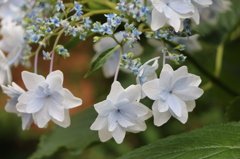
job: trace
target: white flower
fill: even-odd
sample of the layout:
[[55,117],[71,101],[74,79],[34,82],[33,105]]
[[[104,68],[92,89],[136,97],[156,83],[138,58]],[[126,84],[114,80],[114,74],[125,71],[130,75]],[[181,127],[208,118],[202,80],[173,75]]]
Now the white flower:
[[[103,73],[104,77],[108,78],[113,77],[115,73],[118,66],[119,61],[120,57],[120,49],[117,49],[110,58],[103,66]],[[113,39],[109,37],[106,37],[101,39],[96,43],[93,46],[93,47],[96,52],[95,56],[93,57],[93,61],[94,60],[104,51],[110,48],[118,45]],[[131,49],[126,45],[125,44],[123,49],[125,52],[123,53],[134,52],[135,54],[135,56],[139,56],[142,53],[143,49],[139,43],[135,43],[134,46],[135,47]],[[120,33],[113,34],[119,42],[120,41],[122,40],[122,35],[121,37]]]
[[16,106],[18,102],[18,97],[24,93],[26,92],[14,82],[12,82],[12,86],[10,85],[7,86],[1,85],[3,92],[8,95],[8,96],[12,98],[8,100],[8,102],[5,107],[5,110],[10,113],[14,113],[21,117],[22,121],[22,129],[25,130],[29,129],[31,125],[33,122],[32,114],[27,113],[23,113],[19,112],[16,108]]
[[0,8],[0,17],[2,20],[1,19],[1,24],[5,24],[6,22],[14,20],[12,21],[14,21],[22,19],[25,13],[23,12],[21,6],[22,8],[22,5],[27,1],[25,0],[4,0],[2,3],[0,2],[1,3]]
[[140,103],[136,101],[140,96],[141,90],[141,85],[132,85],[124,90],[119,82],[115,81],[112,85],[110,93],[107,97],[107,99],[94,105],[95,109],[98,113],[98,116],[95,121],[91,126],[90,130],[98,130],[99,137],[102,142],[106,141],[113,137],[118,144],[122,143],[123,140],[127,131],[131,132],[136,133],[140,131],[144,131],[146,128],[145,120],[152,116],[150,109]]
[[198,26],[200,19],[199,11],[199,8],[204,8],[208,7],[212,4],[212,0],[184,0],[187,1],[193,4],[194,6],[194,13],[192,17],[192,18]]
[[165,64],[160,75],[160,79],[156,79],[145,83],[142,87],[143,90],[150,99],[155,100],[152,107],[153,110],[154,122],[155,125],[160,126],[165,123],[169,120],[172,115],[174,117],[183,123],[186,123],[188,116],[188,112],[193,110],[195,106],[195,100],[203,94],[203,90],[198,87],[201,81],[200,77],[192,74],[189,74],[186,66],[183,66],[174,72],[170,65]]
[[2,39],[0,41],[0,49],[1,49],[6,52],[8,52],[8,59],[10,60],[14,58],[16,56],[20,56],[18,55],[17,55],[19,50],[21,49],[24,39],[25,32],[22,26],[21,25],[17,25],[13,22],[9,22],[3,25],[2,26],[0,30],[0,34],[2,37]]
[[175,30],[176,32],[182,29],[181,26],[181,19],[189,18],[193,15],[194,11],[194,6],[190,3],[184,0],[151,0],[153,4],[154,8],[152,12],[152,16],[151,27],[154,31],[162,27],[166,24],[168,24],[172,26]]
[[16,107],[19,112],[28,113],[32,113],[34,121],[37,125],[41,128],[45,127],[47,123],[51,120],[57,124],[63,127],[68,127],[70,124],[69,110],[68,109],[76,107],[82,104],[82,100],[73,96],[69,90],[62,87],[63,81],[63,73],[58,70],[50,73],[45,79],[43,76],[32,73],[25,71],[22,72],[23,81],[28,91],[19,96],[18,100],[19,102]]
[[11,82],[12,78],[11,71],[9,65],[8,66],[8,61],[5,56],[3,52],[0,50],[0,85],[5,84],[9,84]]
[[212,0],[213,4],[208,7],[210,8],[204,8],[200,10],[201,18],[203,20],[213,25],[217,23],[218,17],[220,13],[223,13],[231,9],[230,7],[231,3],[231,1],[227,0]]
[[[152,59],[151,59],[145,63],[139,68],[136,80],[137,82],[137,84],[143,85],[145,83],[149,81],[157,78],[156,72],[155,71],[157,70],[158,66],[158,59],[161,57],[157,57]],[[142,91],[141,95],[141,99],[146,97],[144,96],[146,96],[144,92]],[[155,62],[151,66],[147,65],[152,62],[154,61]]]

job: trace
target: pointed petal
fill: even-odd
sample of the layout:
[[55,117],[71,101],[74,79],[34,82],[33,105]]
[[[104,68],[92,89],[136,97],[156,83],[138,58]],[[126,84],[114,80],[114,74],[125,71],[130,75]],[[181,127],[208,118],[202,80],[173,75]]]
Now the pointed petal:
[[26,113],[26,110],[27,104],[19,103],[17,103],[16,107],[17,111],[24,113]]
[[36,73],[32,73],[25,71],[22,72],[22,77],[24,84],[28,90],[34,90],[38,87],[41,82],[45,81],[45,78],[43,76],[35,74]]
[[121,108],[121,112],[124,114],[127,114],[132,117],[140,117],[146,115],[148,112],[148,108],[144,105],[138,102],[134,102],[132,103],[127,106]]
[[22,115],[22,130],[28,130],[33,122],[32,114],[29,114],[25,113],[23,114]]
[[41,108],[42,110],[42,108],[46,103],[46,98],[35,98],[31,100],[30,100],[28,104],[27,105],[26,109],[26,113],[35,113],[39,111]]
[[115,127],[117,128],[112,132],[112,135],[115,140],[118,144],[122,143],[126,133],[126,131],[124,130],[125,129],[120,126]]
[[48,99],[44,106],[44,107],[48,107],[48,111],[50,116],[58,121],[62,122],[64,119],[64,107],[61,105],[57,103],[53,100],[52,99]]
[[188,112],[186,108],[187,107],[182,107],[182,113],[180,117],[175,115],[174,113],[171,113],[173,117],[174,117],[184,124],[187,122],[188,116]]
[[158,106],[159,113],[160,112],[166,112],[169,108],[168,103],[165,101],[161,99],[154,101],[157,102]]
[[151,99],[154,100],[159,99],[159,96],[161,91],[159,85],[159,79],[154,79],[154,80],[147,82],[144,84],[143,83],[142,89],[147,96]]
[[166,24],[167,20],[164,14],[159,12],[154,8],[152,12],[151,28],[154,32],[155,31],[159,29],[160,28],[161,28]]
[[170,8],[172,8],[176,13],[183,14],[187,14],[192,12],[193,14],[194,10],[194,6],[190,3],[182,0],[177,0],[179,1],[172,2],[169,4]]
[[108,132],[108,128],[106,127],[104,128],[99,130],[98,134],[101,141],[104,142],[105,142],[112,138],[112,134],[109,130]]
[[160,75],[160,78],[158,82],[159,82],[159,88],[158,88],[161,95],[163,94],[164,96],[164,94],[172,89],[172,81],[173,79],[170,73],[166,71],[162,71]]
[[159,107],[157,102],[154,102],[153,107],[152,105],[153,115],[154,121],[154,125],[159,126],[163,125],[165,123],[170,119],[171,115],[169,112],[170,111],[162,112],[160,113],[158,109],[158,107]]
[[35,96],[35,91],[28,91],[24,93],[18,97],[18,101],[19,103],[28,104],[29,102],[30,101],[35,98],[37,98],[36,94]]
[[196,104],[195,100],[191,101],[185,101],[187,108],[188,112],[192,112],[196,105]]
[[104,101],[98,103],[94,105],[95,110],[97,111],[99,115],[103,116],[107,116],[108,115],[112,112],[117,110],[118,109],[114,106],[112,102],[108,100],[104,100]]
[[47,107],[43,107],[41,110],[35,113],[33,113],[33,118],[36,124],[39,128],[44,128],[46,125],[51,119],[51,117],[48,112],[48,108]]
[[182,114],[182,107],[186,107],[185,102],[181,100],[176,96],[173,94],[172,94],[168,96],[167,102],[170,108],[176,116],[180,117]]
[[203,90],[197,87],[193,86],[189,86],[184,89],[180,90],[175,90],[172,92],[182,100],[185,101],[189,101],[197,99],[203,94]]
[[139,85],[131,85],[125,89],[119,96],[119,99],[118,100],[128,99],[129,103],[133,103],[132,102],[137,100],[141,95],[141,86]]
[[108,96],[107,95],[107,100],[109,100],[113,102],[114,103],[116,103],[118,101],[118,97],[124,90],[120,83],[117,81],[113,82],[113,83],[111,87],[111,90]]
[[162,69],[162,73],[164,71],[166,71],[171,74],[172,74],[173,70],[171,66],[169,64],[165,64]]
[[61,121],[55,120],[53,117],[52,120],[53,122],[62,127],[65,128],[69,126],[70,126],[71,121],[70,120],[69,110],[66,110],[65,108],[64,113],[64,120],[60,122]]
[[115,130],[118,124],[117,119],[118,121],[117,111],[113,111],[115,112],[111,112],[108,116],[108,130],[111,132]]
[[105,128],[106,127],[107,127],[108,120],[107,119],[109,118],[105,117],[104,117],[100,115],[99,114],[92,125],[91,125],[90,129],[93,130],[100,130]]
[[82,105],[82,99],[76,97],[67,89],[63,88],[64,95],[64,99],[62,103],[62,104],[66,110],[67,109],[68,109],[76,107]]
[[60,85],[62,86],[64,78],[63,77],[63,73],[59,70],[57,70],[52,72],[46,77],[46,81],[48,81],[48,78],[56,76],[60,77],[61,81],[60,79],[61,82]]

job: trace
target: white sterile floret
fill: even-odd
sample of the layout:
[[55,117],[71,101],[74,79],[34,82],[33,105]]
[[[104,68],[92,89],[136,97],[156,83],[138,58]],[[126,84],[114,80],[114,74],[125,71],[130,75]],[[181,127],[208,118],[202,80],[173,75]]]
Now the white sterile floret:
[[0,30],[0,34],[2,37],[2,39],[0,41],[0,49],[1,49],[6,52],[8,52],[8,59],[11,59],[16,56],[19,50],[21,49],[24,39],[25,32],[22,26],[21,25],[17,25],[13,22],[9,21],[9,22],[3,25],[2,26]]
[[190,2],[183,0],[151,0],[154,7],[152,12],[152,16],[151,27],[154,31],[162,27],[166,24],[168,24],[172,26],[175,30],[176,32],[182,29],[181,26],[181,19],[189,18],[193,15],[194,11],[194,7]]
[[0,85],[5,84],[9,84],[11,82],[12,78],[11,72],[10,68],[8,64],[8,61],[3,52],[0,50]]
[[[151,59],[145,63],[139,68],[136,80],[138,84],[142,85],[147,82],[149,81],[157,78],[157,75],[155,71],[156,71],[159,65],[158,64],[158,59],[161,57],[156,57],[152,59]],[[142,91],[141,95],[141,99],[146,97],[144,96],[146,96],[144,92]],[[152,65],[152,66],[147,65],[152,62],[155,62]]]
[[[120,55],[120,49],[117,49],[112,55],[108,61],[104,64],[102,68],[104,77],[108,78],[113,77],[117,69],[119,63]],[[93,45],[93,47],[96,52],[95,57],[94,55],[93,60],[94,60],[104,51],[110,48],[118,45],[112,38],[108,37],[101,38],[98,42]],[[130,49],[125,43],[123,50],[126,52],[124,53],[133,52],[135,53],[135,56],[139,56],[142,52],[143,50],[142,46],[138,43],[134,43],[134,48]],[[114,36],[120,43],[122,39],[123,39],[119,32],[114,34]]]
[[32,114],[27,113],[23,113],[19,112],[16,108],[16,106],[18,102],[18,97],[24,93],[26,92],[14,82],[12,82],[12,86],[10,85],[7,86],[1,85],[3,92],[8,95],[12,99],[8,99],[8,102],[5,107],[5,110],[10,113],[14,113],[21,117],[22,121],[22,129],[25,130],[29,129],[31,125],[33,122]]
[[110,93],[107,97],[107,99],[94,105],[95,110],[98,112],[98,116],[94,122],[91,126],[90,130],[98,130],[99,137],[102,142],[106,141],[113,137],[118,144],[122,143],[123,140],[127,131],[135,133],[146,130],[145,120],[152,116],[150,109],[141,103],[137,102],[141,94],[141,85],[132,85],[125,89],[121,85],[119,82],[115,81],[112,85]]
[[36,125],[41,128],[46,127],[47,123],[51,120],[57,124],[63,127],[69,127],[70,123],[69,109],[76,107],[82,104],[82,100],[73,96],[73,94],[67,89],[62,87],[63,81],[63,73],[58,70],[50,73],[45,79],[43,76],[32,73],[25,71],[22,72],[22,78],[25,85],[28,91],[19,96],[18,100],[19,102],[16,107],[18,111],[25,113],[32,113],[34,121]]
[[184,0],[187,1],[193,4],[194,6],[194,16],[193,14],[192,18],[198,26],[200,19],[199,11],[199,8],[204,8],[208,7],[213,3],[212,0]]
[[202,47],[198,40],[199,36],[200,35],[196,34],[188,37],[177,37],[173,39],[173,41],[179,44],[185,45],[185,50],[191,53],[192,52],[199,51],[203,48]]
[[181,67],[174,72],[170,65],[166,64],[163,68],[159,79],[155,79],[144,84],[142,88],[145,93],[150,99],[155,100],[152,107],[154,119],[154,125],[160,126],[168,121],[172,115],[182,123],[186,123],[188,116],[188,112],[192,111],[195,107],[195,100],[199,98],[203,94],[203,90],[198,87],[201,82],[200,77],[192,74],[189,74],[186,66]]

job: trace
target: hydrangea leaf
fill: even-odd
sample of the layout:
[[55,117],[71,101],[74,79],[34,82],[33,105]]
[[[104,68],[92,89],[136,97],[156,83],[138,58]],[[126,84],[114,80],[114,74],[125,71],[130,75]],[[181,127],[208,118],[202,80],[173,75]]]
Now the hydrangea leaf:
[[111,56],[120,46],[121,45],[116,45],[118,46],[112,47],[110,48],[101,53],[95,61],[93,62],[91,67],[89,71],[85,74],[84,78],[88,77],[91,73],[103,66],[105,63]]
[[234,100],[233,99],[227,107],[226,118],[230,121],[240,121],[240,114],[239,116],[240,108],[240,96],[236,97]]
[[89,145],[93,142],[95,141],[99,141],[98,137],[97,132],[93,131],[90,130],[90,127],[94,120],[97,115],[95,111],[91,108],[82,112],[71,117],[71,125],[67,128],[55,127],[55,128],[51,134],[42,135],[40,142],[37,149],[29,158],[30,159],[34,159],[46,157],[53,155],[54,153],[63,148],[67,149],[71,151],[75,154],[79,154],[81,152]]
[[174,158],[181,159],[185,159],[189,158],[194,159],[205,158],[210,159],[223,159],[240,158],[240,123],[234,123],[223,124],[219,124],[208,126],[201,128],[185,133],[179,135],[171,136],[148,145],[140,148],[119,158],[120,159],[160,159],[158,158],[165,159]]

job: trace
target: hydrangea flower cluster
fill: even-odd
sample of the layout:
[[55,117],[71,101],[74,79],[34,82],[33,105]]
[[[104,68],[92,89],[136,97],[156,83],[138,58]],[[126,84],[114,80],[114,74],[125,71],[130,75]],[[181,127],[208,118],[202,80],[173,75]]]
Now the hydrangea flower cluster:
[[[127,131],[135,133],[145,131],[147,127],[145,121],[153,115],[155,125],[160,126],[167,122],[172,116],[181,122],[186,123],[189,114],[196,106],[195,100],[203,94],[203,90],[199,88],[201,81],[200,77],[189,73],[187,67],[183,66],[174,71],[169,64],[165,64],[165,60],[169,59],[177,63],[185,61],[186,56],[173,53],[172,50],[183,51],[186,45],[179,44],[171,49],[165,42],[173,41],[179,43],[182,37],[187,39],[196,44],[196,39],[191,24],[192,20],[199,25],[201,10],[217,2],[210,0],[152,0],[145,4],[138,0],[121,0],[113,6],[114,2],[103,4],[112,9],[106,10],[96,10],[92,11],[88,1],[76,1],[66,4],[61,0],[53,1],[25,1],[8,0],[0,2],[0,12],[1,24],[0,33],[2,37],[0,41],[0,49],[8,53],[7,56],[0,50],[0,84],[4,93],[10,97],[5,107],[6,112],[14,113],[22,118],[22,130],[29,129],[33,122],[40,128],[47,127],[49,120],[64,128],[70,125],[69,109],[74,108],[82,104],[82,100],[76,97],[67,89],[63,87],[63,73],[59,71],[53,71],[54,55],[69,57],[71,50],[58,42],[62,35],[74,37],[74,42],[84,40],[92,34],[100,34],[94,38],[93,48],[96,53],[92,59],[95,69],[102,67],[104,77],[109,78],[114,77],[110,92],[104,101],[93,105],[98,114],[97,118],[91,126],[91,130],[98,131],[100,140],[104,142],[112,138],[118,143],[122,143]],[[34,68],[34,74],[23,70],[22,77],[26,91],[12,81],[12,85],[6,85],[11,83],[11,75],[10,66],[20,59],[28,60],[35,55]],[[143,53],[144,34],[149,38],[161,41],[162,48],[159,52],[164,64],[158,79],[159,55],[149,59],[143,64],[138,56]],[[131,72],[136,76],[136,82],[125,89],[117,79],[119,69]],[[46,78],[37,74],[37,64],[39,52],[42,52],[44,60],[50,60],[50,72]],[[106,22],[92,21],[91,16],[101,13],[105,16]],[[151,109],[141,103],[140,99],[147,98],[154,101]],[[38,44],[36,51],[32,51],[30,47],[32,43]],[[49,43],[52,51],[45,51]],[[51,38],[56,40],[51,47]],[[187,44],[185,49],[190,50]],[[19,16],[13,17],[17,12]],[[11,9],[10,4],[16,9]]]

